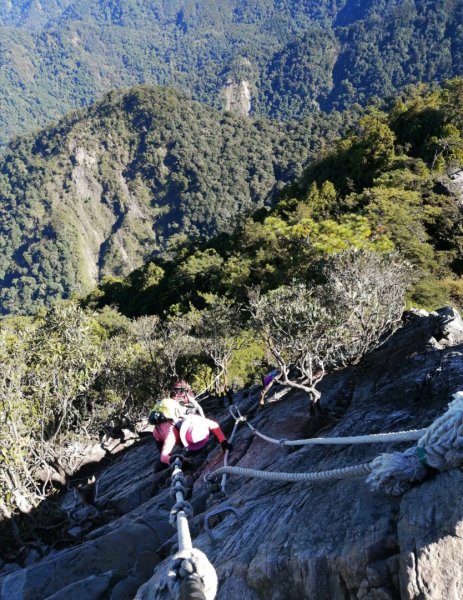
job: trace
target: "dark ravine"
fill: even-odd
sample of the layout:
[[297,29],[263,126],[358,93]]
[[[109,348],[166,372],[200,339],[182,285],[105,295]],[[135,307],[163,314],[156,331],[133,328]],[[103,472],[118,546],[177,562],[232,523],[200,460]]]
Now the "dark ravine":
[[[463,550],[463,509],[461,505],[462,469],[434,475],[399,498],[369,491],[362,477],[315,484],[265,482],[257,479],[229,478],[227,502],[240,512],[240,526],[230,513],[221,523],[212,523],[216,543],[212,543],[203,527],[205,513],[216,504],[202,476],[220,466],[223,457],[213,441],[202,468],[194,474],[192,501],[196,515],[192,525],[194,546],[204,551],[218,573],[220,600],[301,599],[333,600],[458,599],[463,597],[461,554]],[[0,573],[0,600],[132,599],[140,588],[139,598],[165,598],[154,591],[163,571],[162,560],[171,555],[176,536],[168,523],[171,501],[164,474],[157,474],[158,490],[152,497],[156,451],[149,438],[120,455],[98,478],[91,495],[84,498],[70,491],[61,501],[75,521],[68,535],[75,535],[80,542],[64,550],[52,550],[43,560],[30,555],[25,568],[4,564]],[[383,347],[366,357],[359,366],[327,376],[323,383],[323,406],[343,413],[338,419],[316,423],[308,418],[307,400],[293,393],[257,412],[257,394],[234,397],[241,410],[259,430],[275,438],[297,439],[316,434],[326,436],[356,435],[425,427],[445,411],[453,393],[463,388],[463,321],[453,309],[442,309],[436,313],[408,312],[403,326]],[[409,444],[307,447],[289,451],[267,444],[242,425],[236,434],[231,463],[246,467],[279,471],[313,471],[358,464],[385,452],[407,448]],[[214,414],[229,434],[234,423],[224,408]]]

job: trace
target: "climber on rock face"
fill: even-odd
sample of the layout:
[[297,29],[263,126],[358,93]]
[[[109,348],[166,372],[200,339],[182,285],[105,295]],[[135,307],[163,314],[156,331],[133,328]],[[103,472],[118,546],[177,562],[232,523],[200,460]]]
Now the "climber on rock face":
[[231,450],[231,445],[226,439],[219,425],[214,421],[198,415],[187,414],[184,408],[173,399],[165,399],[157,402],[149,416],[149,422],[154,425],[153,436],[160,452],[160,460],[157,466],[157,471],[170,465],[172,452],[176,446],[181,445],[186,449],[185,457],[187,460],[199,452],[207,443],[212,431],[224,450]]
[[262,389],[260,395],[259,402],[259,406],[262,408],[265,404],[265,399],[266,395],[274,384],[279,382],[278,376],[280,375],[280,371],[278,369],[274,369],[267,374],[262,377]]
[[179,380],[174,383],[171,389],[170,398],[176,401],[185,408],[187,413],[192,414],[198,414],[203,417],[205,416],[202,408],[195,398],[195,396],[190,385],[185,380]]

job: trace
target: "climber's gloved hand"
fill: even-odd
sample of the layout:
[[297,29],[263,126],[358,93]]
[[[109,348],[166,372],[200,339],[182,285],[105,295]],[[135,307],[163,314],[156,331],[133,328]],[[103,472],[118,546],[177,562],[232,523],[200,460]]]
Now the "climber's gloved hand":
[[225,452],[226,450],[231,451],[233,450],[233,445],[226,440],[223,440],[221,443],[222,450]]

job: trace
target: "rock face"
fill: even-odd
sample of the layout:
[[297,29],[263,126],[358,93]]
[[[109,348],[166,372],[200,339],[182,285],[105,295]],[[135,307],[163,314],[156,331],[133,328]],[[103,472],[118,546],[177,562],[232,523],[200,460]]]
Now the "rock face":
[[446,176],[441,182],[444,188],[454,196],[456,197],[459,208],[463,208],[463,168],[461,167],[455,169]]
[[[214,440],[206,450],[203,466],[192,475],[193,545],[204,552],[219,576],[218,597],[224,600],[296,600],[397,600],[458,600],[463,597],[463,507],[461,503],[463,473],[460,469],[434,474],[399,498],[369,491],[363,477],[320,483],[284,483],[229,476],[225,501],[212,494],[202,476],[223,464],[220,450]],[[453,393],[463,388],[463,324],[459,314],[448,308],[429,314],[421,310],[407,314],[403,327],[381,347],[355,368],[333,373],[322,382],[323,405],[341,415],[335,419],[308,418],[307,399],[292,391],[258,412],[258,389],[247,397],[235,396],[240,409],[259,431],[277,439],[298,439],[314,436],[332,437],[424,428],[445,411]],[[0,600],[37,600],[66,598],[123,599],[136,598],[168,598],[159,588],[166,573],[163,560],[172,554],[177,537],[167,521],[172,502],[165,482],[170,473],[151,474],[156,452],[150,440],[128,450],[97,478],[97,488],[86,506],[74,507],[74,512],[82,515],[80,544],[48,555],[41,561],[0,577]],[[318,471],[363,463],[383,452],[403,450],[412,443],[281,448],[253,435],[247,425],[239,425],[229,463],[264,470],[292,472]],[[204,518],[209,511],[228,504],[238,511],[239,523],[230,511],[209,520],[214,540],[203,530]],[[214,414],[229,434],[235,422],[226,410]],[[86,524],[92,520],[101,524],[89,530]],[[213,414],[212,407],[205,406],[207,413]]]
[[237,82],[228,81],[223,91],[224,99],[224,110],[235,112],[242,115],[249,116],[251,109],[251,92],[249,82],[245,80]]
[[[402,597],[407,600],[417,598],[444,598],[455,599],[463,597],[463,584],[461,560],[461,553],[463,549],[463,525],[461,503],[461,491],[463,487],[463,473],[459,470],[452,473],[446,473],[406,494],[401,504],[401,517],[398,524],[398,537],[400,549],[400,572]],[[422,502],[429,497],[434,501],[430,504]]]

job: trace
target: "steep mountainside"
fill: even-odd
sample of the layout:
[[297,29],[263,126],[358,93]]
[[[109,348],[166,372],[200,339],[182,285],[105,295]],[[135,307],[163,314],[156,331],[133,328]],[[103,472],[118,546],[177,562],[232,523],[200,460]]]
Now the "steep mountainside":
[[17,28],[21,28],[35,30],[45,25],[51,19],[59,17],[66,8],[71,4],[72,0],[47,0],[44,3],[39,0],[0,0],[0,24],[4,26],[11,26]]
[[245,86],[251,98],[233,105],[239,110],[284,118],[308,113],[319,107],[325,110],[365,101],[369,96],[390,94],[410,83],[441,80],[462,73],[463,55],[462,0],[429,2],[425,0],[325,0],[315,3],[304,0],[259,0],[252,2],[241,0],[162,0],[54,0],[46,3],[35,0],[0,0],[0,95],[3,101],[0,116],[0,145],[12,136],[42,125],[72,109],[87,105],[109,90],[139,83],[169,84],[182,88],[195,98],[218,108],[227,105],[233,87]]
[[314,118],[296,126],[279,124],[221,113],[196,103],[169,89],[144,87],[130,91],[110,94],[103,102],[83,112],[71,114],[54,127],[29,138],[17,140],[0,162],[0,227],[2,251],[0,259],[1,312],[26,312],[44,301],[50,302],[71,292],[89,290],[105,275],[124,275],[157,253],[174,248],[187,239],[207,238],[222,231],[230,231],[241,217],[269,203],[284,182],[300,173],[314,145],[332,129],[336,131],[341,120],[334,113],[329,119]]
[[[382,491],[371,491],[364,475],[333,480],[290,483],[229,475],[226,485],[226,498],[214,493],[202,477],[222,466],[223,456],[214,439],[201,453],[202,465],[186,474],[194,515],[191,524],[194,547],[204,551],[220,579],[217,598],[256,600],[359,600],[443,600],[457,600],[462,597],[462,468],[430,472],[401,496],[391,496]],[[144,440],[121,456],[111,456],[111,464],[92,479],[81,473],[49,513],[39,509],[30,514],[20,532],[30,548],[9,545],[8,563],[0,566],[0,599],[56,600],[61,598],[166,599],[173,597],[164,586],[168,565],[164,560],[173,554],[178,535],[169,524],[169,512],[173,504],[167,481],[170,471],[152,474],[158,451],[148,433]],[[280,401],[274,396],[264,411],[257,411],[258,394],[235,394],[235,403],[258,431],[272,438],[289,440],[323,437],[333,438],[426,428],[445,412],[452,395],[463,388],[463,324],[458,314],[448,308],[431,314],[417,312],[408,315],[405,326],[357,367],[336,372],[324,379],[322,403],[339,411],[336,421],[311,419],[307,413],[307,400],[299,393],[287,393]],[[363,464],[383,453],[401,452],[416,446],[416,442],[310,446],[281,448],[253,434],[245,424],[238,426],[228,464],[247,468],[288,473],[323,471]],[[206,413],[218,419],[228,437],[235,423],[228,411],[205,404]],[[213,516],[212,511],[232,506],[239,519],[229,510]],[[34,522],[39,533],[32,537],[30,524]],[[212,538],[204,530],[206,516]],[[461,437],[455,454],[461,457]]]

